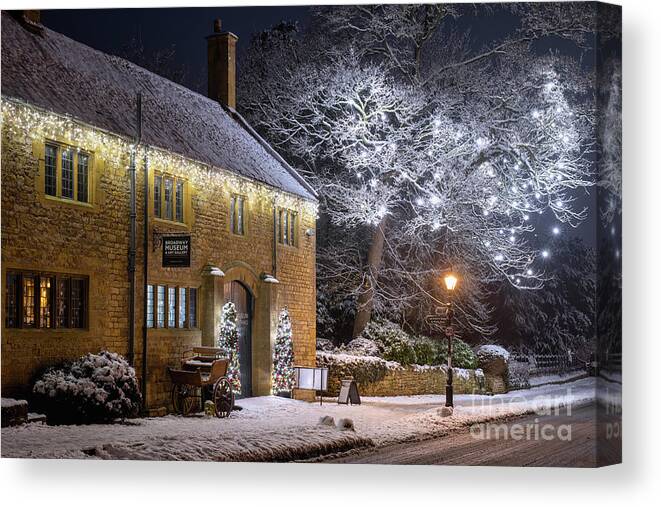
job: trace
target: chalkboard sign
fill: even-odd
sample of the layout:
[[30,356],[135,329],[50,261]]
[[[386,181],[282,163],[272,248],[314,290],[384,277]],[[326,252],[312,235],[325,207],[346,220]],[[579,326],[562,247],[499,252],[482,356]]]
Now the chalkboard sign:
[[162,267],[190,267],[191,243],[191,236],[164,236],[162,239],[163,252],[162,259]]
[[341,380],[341,386],[340,393],[338,399],[338,404],[345,404],[360,405],[361,403],[360,397],[357,386],[355,380]]

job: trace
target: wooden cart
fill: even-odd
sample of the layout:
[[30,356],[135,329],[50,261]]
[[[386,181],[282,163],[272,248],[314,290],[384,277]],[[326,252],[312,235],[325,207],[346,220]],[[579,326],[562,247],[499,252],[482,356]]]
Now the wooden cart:
[[215,405],[215,415],[220,418],[229,417],[234,405],[234,395],[229,381],[226,376],[229,363],[228,359],[215,359],[209,363],[196,358],[183,361],[182,369],[167,368],[173,385],[172,392],[172,402],[175,412],[186,415],[194,412],[196,407],[200,407],[205,398],[213,401]]

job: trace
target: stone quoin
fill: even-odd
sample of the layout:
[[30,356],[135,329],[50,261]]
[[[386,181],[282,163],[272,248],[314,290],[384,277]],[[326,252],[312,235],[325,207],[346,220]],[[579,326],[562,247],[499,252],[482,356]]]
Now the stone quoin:
[[[273,351],[279,311],[287,305],[291,316],[295,364],[315,366],[315,238],[317,193],[235,112],[235,35],[222,31],[219,20],[207,41],[209,69],[209,97],[205,97],[124,60],[89,48],[41,25],[37,11],[2,12],[2,297],[2,396],[28,396],[34,376],[45,367],[105,348],[127,356],[143,380],[143,358],[146,353],[146,407],[155,414],[171,409],[167,366],[178,366],[183,351],[194,346],[213,346],[223,304],[228,300],[236,302],[246,356],[241,362],[252,396],[270,395]],[[163,237],[190,238],[190,267],[163,267]],[[135,256],[134,315],[130,303],[131,257]],[[135,195],[135,252],[131,253],[132,191]],[[176,256],[188,244],[174,240],[167,250]],[[299,391],[294,396],[310,399],[315,393]],[[143,328],[147,328],[147,351],[143,350]],[[147,280],[142,273],[145,253],[147,257]],[[144,217],[145,201],[147,209],[146,238]]]

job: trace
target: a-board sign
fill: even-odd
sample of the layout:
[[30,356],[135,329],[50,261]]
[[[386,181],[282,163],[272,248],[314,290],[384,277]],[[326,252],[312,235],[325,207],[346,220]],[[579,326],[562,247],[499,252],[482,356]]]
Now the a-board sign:
[[191,247],[191,236],[163,236],[162,241],[163,250],[162,261],[162,267],[190,267]]
[[352,380],[341,380],[341,386],[340,393],[338,399],[338,404],[348,404],[357,405],[361,404],[360,396],[358,390],[355,380]]

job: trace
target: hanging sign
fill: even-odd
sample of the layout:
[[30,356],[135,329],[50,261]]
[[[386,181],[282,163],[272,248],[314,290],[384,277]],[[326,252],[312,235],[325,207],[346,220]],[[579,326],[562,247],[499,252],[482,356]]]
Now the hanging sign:
[[162,236],[162,246],[163,250],[162,257],[162,267],[190,267],[191,241],[191,236]]

